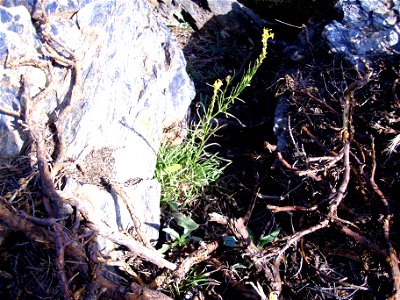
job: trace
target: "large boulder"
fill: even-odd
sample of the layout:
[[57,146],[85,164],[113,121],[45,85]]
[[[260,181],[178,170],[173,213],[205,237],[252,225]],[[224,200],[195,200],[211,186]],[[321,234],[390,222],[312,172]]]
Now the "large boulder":
[[362,0],[358,1],[350,0],[342,0],[337,3],[338,7],[343,13],[343,19],[339,21],[333,21],[325,27],[324,33],[332,52],[341,54],[349,60],[351,64],[364,73],[369,68],[374,68],[374,62],[376,57],[386,57],[400,54],[400,45],[399,41],[400,31],[400,21],[399,19],[400,5],[399,1],[391,0]]
[[[160,214],[159,204],[160,190],[158,182],[153,178],[157,155],[164,129],[180,122],[184,119],[188,107],[195,94],[194,87],[185,70],[186,64],[183,54],[168,29],[154,18],[146,0],[132,1],[128,0],[118,1],[104,0],[88,1],[46,1],[45,9],[47,18],[42,14],[41,1],[6,0],[0,2],[0,54],[1,61],[0,72],[1,107],[3,111],[0,115],[0,157],[18,156],[26,139],[26,133],[16,114],[24,109],[21,100],[21,75],[23,75],[35,103],[31,117],[44,128],[57,114],[64,103],[71,98],[71,110],[60,126],[65,133],[66,157],[72,164],[64,171],[68,178],[65,193],[89,199],[99,215],[112,229],[129,230],[134,222],[125,201],[135,208],[149,239],[157,239]],[[67,62],[55,59],[47,44],[52,43],[59,57],[77,61],[77,80],[71,96],[73,69]],[[110,183],[122,190],[118,198],[108,189]],[[46,35],[52,37],[46,41]]]

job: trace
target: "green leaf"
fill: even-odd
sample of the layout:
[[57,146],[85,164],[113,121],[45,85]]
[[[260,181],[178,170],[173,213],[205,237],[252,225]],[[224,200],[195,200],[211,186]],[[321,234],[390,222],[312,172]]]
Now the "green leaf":
[[170,202],[169,204],[171,208],[173,211],[177,211],[178,212],[179,211],[179,207],[177,203],[175,202]]
[[178,232],[171,228],[163,228],[162,231],[163,231],[170,235],[173,240],[175,240],[179,238],[180,236],[180,234]]
[[171,245],[165,244],[163,244],[160,249],[156,250],[159,252],[163,254],[164,253],[170,249],[171,249]]
[[277,228],[268,235],[266,236],[262,236],[260,239],[259,247],[263,247],[264,246],[268,243],[270,243],[274,241],[276,239],[280,232],[280,230],[281,229]]
[[172,215],[177,224],[183,228],[184,228],[184,233],[187,234],[197,229],[199,226],[194,220],[189,217],[184,215],[181,213],[176,213]]
[[164,169],[164,172],[168,174],[174,173],[182,169],[184,167],[180,164],[177,163],[173,164],[169,166]]

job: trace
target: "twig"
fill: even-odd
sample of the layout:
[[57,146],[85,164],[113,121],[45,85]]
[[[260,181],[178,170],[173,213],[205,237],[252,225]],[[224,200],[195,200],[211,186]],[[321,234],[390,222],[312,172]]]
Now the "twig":
[[132,237],[118,231],[114,231],[101,221],[93,210],[90,205],[85,203],[84,199],[76,199],[72,197],[65,197],[65,203],[75,207],[79,210],[86,220],[90,222],[88,225],[91,229],[96,231],[100,235],[120,245],[127,247],[131,251],[137,255],[154,264],[161,268],[165,267],[172,270],[176,270],[176,265],[164,259],[160,253],[154,249],[148,248],[144,246],[137,241]]
[[116,232],[102,227],[101,231],[99,234],[106,238],[107,238],[116,243],[124,246],[137,255],[156,265],[161,268],[167,268],[171,270],[175,270],[177,268],[176,265],[164,259],[160,253],[153,249],[150,249],[142,245],[133,238],[124,234],[120,232]]
[[279,267],[283,259],[283,256],[286,251],[287,250],[302,239],[303,237],[307,235],[315,232],[321,229],[328,227],[330,224],[328,217],[316,225],[313,226],[309,228],[296,233],[291,236],[290,237],[287,241],[284,247],[283,247],[277,252],[278,254],[275,260],[275,265],[279,270]]
[[[49,56],[54,59],[55,62],[65,67],[71,67],[71,79],[69,91],[66,95],[64,101],[56,119],[53,121],[56,127],[58,139],[58,151],[56,152],[56,156],[53,162],[52,173],[52,178],[61,170],[66,151],[66,144],[65,135],[62,127],[66,119],[72,108],[73,101],[77,96],[77,86],[79,83],[79,73],[78,60],[74,52],[68,48],[65,44],[52,34],[50,33],[49,26],[49,18],[45,10],[47,0],[42,0],[41,7],[44,23],[42,32],[42,36],[45,41],[44,46],[48,52]],[[66,58],[58,54],[63,52],[64,50],[70,57]],[[54,44],[57,44],[62,50],[56,49]]]
[[363,236],[352,230],[348,227],[338,222],[335,222],[336,227],[343,233],[355,240],[364,246],[365,249],[368,249],[377,254],[382,256],[386,256],[386,255],[385,251],[383,251],[375,244]]
[[26,107],[26,114],[22,119],[27,123],[29,131],[30,139],[35,143],[36,149],[36,158],[37,156],[39,174],[41,182],[41,189],[44,195],[48,197],[52,200],[53,210],[49,215],[55,217],[60,218],[63,201],[62,197],[58,194],[54,186],[54,185],[49,168],[46,157],[47,153],[44,140],[41,136],[38,126],[34,123],[30,115],[30,106],[32,102],[29,89],[29,86],[26,82],[23,75],[21,79],[22,91],[22,97],[24,98]]
[[[47,196],[51,201],[52,207],[47,207],[45,206],[50,217],[56,218],[60,218],[62,210],[63,198],[59,195],[54,186],[54,185],[46,158],[47,152],[45,144],[40,132],[38,130],[38,126],[33,121],[30,115],[30,106],[32,101],[30,95],[29,87],[26,83],[23,76],[21,79],[22,89],[22,97],[24,98],[26,106],[26,110],[24,118],[26,123],[28,124],[29,133],[31,140],[33,140],[36,146],[36,155],[38,163],[39,174],[41,182],[41,190],[45,196]],[[68,284],[68,280],[65,273],[64,267],[65,263],[64,259],[65,253],[65,249],[63,235],[63,225],[56,223],[52,225],[54,233],[54,238],[57,256],[55,263],[60,284],[65,299],[70,299]]]
[[[19,212],[19,213],[12,212],[4,205],[0,205],[0,219],[7,224],[8,227],[13,231],[19,231],[24,233],[27,237],[33,241],[43,244],[49,247],[53,247],[54,237],[54,233],[42,227],[36,225],[28,219],[33,217],[26,218],[24,213]],[[68,244],[66,248],[68,255],[78,258],[83,261],[87,259],[86,258],[85,252],[77,243]]]
[[297,28],[297,29],[301,29],[304,27],[296,25],[295,25],[282,21],[278,19],[275,19],[276,22],[286,25],[290,27]]
[[334,198],[331,202],[329,209],[329,215],[335,217],[337,217],[337,210],[347,191],[347,189],[350,179],[350,163],[349,159],[350,153],[350,142],[346,141],[344,145],[343,153],[344,151],[343,157],[344,171],[342,181]]
[[[148,287],[139,285],[131,282],[130,287],[124,287],[105,278],[101,271],[102,271],[100,261],[97,256],[98,250],[98,243],[94,238],[88,247],[91,270],[91,282],[86,289],[85,299],[99,299],[104,297],[100,297],[101,293],[107,292],[107,298],[116,299],[135,299],[150,300],[154,299],[167,300],[172,300],[172,299],[157,291],[152,290]],[[100,286],[102,289],[98,291]],[[111,265],[117,265],[116,263]]]
[[245,225],[247,225],[249,221],[253,211],[259,194],[260,188],[261,187],[257,187],[254,192],[253,195],[251,202],[245,215],[243,218],[243,221]]
[[304,171],[292,166],[291,164],[287,162],[282,153],[278,151],[276,154],[278,159],[282,166],[300,176],[306,176],[311,178],[317,181],[319,181],[321,180],[320,176],[318,176],[311,170]]
[[17,196],[19,194],[24,190],[26,189],[29,183],[37,174],[37,172],[34,172],[25,178],[23,178],[19,179],[18,183],[20,184],[20,187],[14,191],[14,192],[8,200],[8,204],[12,204],[14,200]]
[[210,254],[215,251],[218,247],[218,243],[219,242],[215,241],[210,243],[205,244],[205,246],[190,254],[190,256],[184,259],[184,260],[179,266],[173,273],[173,276],[176,282],[179,284],[184,278],[193,266],[194,265],[199,263],[208,259]]
[[134,228],[139,239],[143,244],[145,246],[150,249],[154,249],[154,248],[146,237],[142,229],[142,225],[135,208],[132,204],[129,198],[126,194],[124,190],[115,183],[110,182],[108,179],[107,183],[110,190],[110,192],[114,193],[118,197],[122,199],[128,210],[130,214],[131,218],[133,222]]
[[370,180],[370,183],[373,189],[380,199],[385,209],[385,217],[383,221],[383,230],[386,244],[388,249],[389,258],[389,263],[392,273],[394,289],[394,295],[390,298],[398,300],[400,299],[400,276],[399,259],[390,239],[390,227],[392,215],[389,203],[383,193],[378,186],[375,181],[376,163],[376,156],[374,139],[372,137],[372,168]]
[[267,205],[267,208],[271,210],[272,212],[276,213],[280,212],[295,211],[304,211],[308,212],[317,210],[318,206],[314,206],[310,208],[299,206],[286,206],[282,207],[273,205]]
[[335,166],[337,162],[341,160],[343,156],[343,153],[338,153],[340,154],[335,157],[332,157],[329,162],[322,166],[318,168],[307,170],[302,171],[298,172],[298,175],[301,176],[305,176],[314,173],[314,174],[323,171],[327,172],[326,171]]
[[339,114],[333,107],[332,108],[329,104],[313,95],[306,89],[305,91],[299,91],[299,93],[300,93],[307,96],[316,102],[320,104],[336,115],[340,115]]
[[327,153],[329,153],[334,156],[335,156],[339,155],[334,151],[331,150],[322,143],[316,136],[311,133],[309,129],[305,126],[304,125],[301,129],[302,132],[304,132],[316,143]]
[[19,111],[15,111],[4,107],[0,106],[0,113],[8,116],[13,117],[19,118],[21,114],[20,113]]

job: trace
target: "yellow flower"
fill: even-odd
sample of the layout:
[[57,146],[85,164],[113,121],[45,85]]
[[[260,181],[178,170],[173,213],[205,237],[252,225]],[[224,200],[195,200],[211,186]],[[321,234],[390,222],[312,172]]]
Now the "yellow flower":
[[223,82],[219,79],[217,79],[214,83],[213,85],[214,91],[218,91],[221,87],[223,84]]

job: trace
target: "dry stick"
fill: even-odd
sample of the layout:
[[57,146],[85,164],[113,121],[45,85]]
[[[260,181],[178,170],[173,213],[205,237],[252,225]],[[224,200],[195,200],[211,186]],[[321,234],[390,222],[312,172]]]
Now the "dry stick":
[[[7,206],[6,202],[5,205],[0,205],[0,219],[13,231],[19,231],[24,233],[31,240],[52,247],[52,243],[54,240],[54,233],[42,227],[34,224],[37,222],[31,222],[31,218],[35,219],[36,218],[26,216],[23,212],[18,212],[18,213],[10,211],[6,206]],[[74,257],[78,258],[83,261],[86,260],[86,255],[83,249],[75,243],[70,243],[66,249],[68,254]],[[51,220],[46,222],[45,219],[42,223],[47,227],[51,224]]]
[[334,108],[324,101],[311,94],[310,92],[306,90],[307,91],[300,91],[300,93],[309,97],[310,98],[323,106],[333,113],[337,115],[339,115],[339,113]]
[[347,189],[350,179],[350,163],[349,159],[350,155],[350,142],[347,140],[344,145],[343,163],[344,165],[344,172],[342,181],[335,196],[330,205],[329,210],[329,215],[333,217],[337,217],[337,210],[347,191]]
[[317,205],[309,208],[301,206],[283,206],[267,205],[267,208],[273,212],[276,213],[280,212],[295,211],[304,211],[308,212],[312,211],[316,211],[318,207]]
[[89,205],[86,205],[82,199],[76,199],[72,197],[64,197],[64,201],[70,205],[76,207],[80,212],[86,220],[90,222],[89,227],[100,235],[118,244],[126,247],[135,254],[148,261],[156,265],[161,268],[165,267],[172,270],[176,270],[176,265],[164,259],[160,253],[154,249],[147,248],[134,239],[133,237],[117,231],[114,231],[100,220],[94,212],[89,207]]
[[[312,134],[306,126],[302,126],[302,131],[306,133],[309,137],[323,149],[328,153],[329,153],[335,157],[341,156],[340,157],[344,156],[342,151],[338,153],[334,151],[329,149],[324,145],[322,143],[317,137]],[[357,171],[357,170],[354,166],[350,165],[351,171],[356,177],[356,179],[359,185],[362,186],[364,185],[364,182],[361,180],[360,175]],[[365,202],[368,203],[369,201],[364,191],[360,190]],[[359,160],[356,156],[353,156],[358,162]],[[351,151],[350,154],[352,154]]]
[[[279,250],[274,262],[272,269],[275,276],[273,279],[274,288],[277,293],[281,294],[282,288],[282,283],[279,272],[279,269],[284,257],[284,253],[293,245],[297,243],[305,236],[312,233],[329,226],[331,222],[331,218],[337,219],[337,210],[346,193],[350,179],[350,143],[352,136],[351,111],[352,98],[355,90],[361,87],[364,81],[358,81],[351,84],[346,92],[342,117],[343,123],[342,127],[343,149],[343,157],[344,171],[342,181],[334,199],[331,201],[329,209],[329,216],[325,217],[320,223],[302,231],[294,234],[289,237],[284,247]],[[297,168],[293,172],[298,173]]]
[[244,217],[243,218],[244,224],[247,225],[249,221],[255,206],[257,198],[258,198],[259,190],[260,192],[260,188],[261,187],[257,186],[254,193],[253,192],[253,197],[249,207]]
[[28,126],[30,138],[36,145],[36,153],[38,164],[39,175],[41,180],[41,189],[44,195],[48,197],[52,200],[52,210],[54,211],[49,212],[50,217],[60,218],[63,202],[63,198],[59,195],[54,186],[54,185],[46,158],[47,152],[44,140],[39,131],[40,130],[35,122],[31,118],[30,112],[32,100],[30,96],[29,86],[25,81],[24,77],[22,75],[21,79],[22,89],[22,97],[24,98],[26,107],[26,114],[22,117]]
[[[282,154],[282,152],[277,152],[277,158],[282,165],[283,166],[287,169],[294,172],[295,173],[300,176],[306,176],[311,178],[317,181],[320,181],[321,179],[320,177],[315,174],[317,172],[309,172],[303,171],[297,168],[292,166],[291,164],[286,161]],[[307,171],[309,171],[308,169]],[[300,175],[301,174],[303,175]]]
[[278,251],[278,255],[275,260],[274,265],[278,270],[279,268],[284,256],[284,254],[290,247],[298,242],[305,236],[312,233],[324,228],[328,227],[330,223],[329,218],[326,218],[318,224],[294,234],[290,237],[283,248]]
[[47,95],[50,90],[50,86],[52,85],[52,70],[50,62],[32,59],[27,59],[29,60],[18,60],[15,62],[8,62],[6,66],[6,67],[11,68],[15,68],[19,67],[24,66],[32,67],[40,69],[44,73],[46,77],[46,81],[44,89],[38,92],[36,95],[32,96],[32,99],[35,100],[38,98],[42,99]]
[[309,137],[323,149],[328,153],[333,154],[331,155],[336,156],[339,154],[334,151],[331,150],[322,143],[316,136],[311,133],[309,129],[305,126],[304,125],[301,129],[301,131],[306,133]]
[[178,284],[184,279],[186,275],[194,265],[199,263],[208,259],[210,254],[215,251],[218,247],[218,243],[219,242],[215,241],[205,245],[205,248],[198,249],[198,250],[192,253],[189,257],[185,258],[183,262],[180,265],[173,273],[174,278]]
[[89,257],[90,261],[92,282],[86,288],[85,299],[99,299],[105,297],[100,297],[103,292],[107,291],[107,298],[120,299],[122,294],[122,299],[133,299],[150,300],[154,299],[167,300],[172,300],[172,299],[157,291],[152,290],[146,286],[143,286],[131,283],[130,287],[126,286],[124,287],[109,280],[102,274],[101,270],[100,260],[97,256],[98,251],[98,244],[96,240],[92,240],[88,246]]
[[[63,198],[59,195],[54,186],[54,185],[46,158],[47,152],[44,140],[39,131],[40,130],[37,125],[31,119],[30,111],[30,106],[32,102],[30,95],[29,87],[22,76],[21,80],[22,88],[22,97],[24,97],[26,108],[25,122],[28,124],[29,132],[31,140],[36,144],[36,153],[38,164],[39,173],[41,181],[41,189],[44,195],[50,199],[52,203],[51,209],[47,207],[49,216],[53,218],[60,218],[63,202]],[[63,235],[63,225],[56,223],[52,225],[54,233],[54,238],[56,249],[57,257],[55,262],[58,276],[60,282],[60,286],[63,292],[64,299],[70,299],[68,284],[68,280],[66,276],[64,268],[65,264],[65,249]]]
[[20,113],[19,111],[15,111],[4,107],[0,106],[0,113],[8,116],[13,117],[19,118],[20,117]]
[[383,228],[385,240],[388,248],[389,260],[389,264],[391,268],[393,278],[393,282],[395,294],[390,298],[398,300],[400,299],[400,278],[399,259],[390,239],[390,225],[392,216],[390,207],[389,203],[383,193],[378,186],[375,181],[376,163],[376,156],[374,139],[372,137],[372,168],[370,180],[370,183],[373,189],[380,199],[385,209],[385,218],[383,222]]
[[[66,118],[70,112],[72,108],[72,104],[73,100],[77,97],[77,86],[79,82],[78,63],[77,59],[74,55],[72,61],[66,60],[61,57],[54,51],[50,53],[54,59],[55,56],[59,62],[62,59],[70,64],[69,66],[72,67],[71,72],[71,77],[70,90],[66,95],[64,103],[62,103],[63,106],[59,112],[57,118],[54,123],[56,127],[58,138],[59,147],[57,155],[54,160],[52,172],[53,177],[60,171],[62,167],[62,163],[66,152],[66,144],[64,131],[62,127],[64,123]],[[56,39],[53,36],[48,34],[51,39]],[[68,53],[72,52],[68,49]],[[67,49],[64,45],[63,48]]]
[[352,138],[352,116],[351,114],[354,91],[362,86],[364,82],[362,81],[356,81],[349,85],[344,97],[344,104],[342,118],[342,137],[344,145],[343,150],[343,156],[344,172],[342,182],[337,191],[336,196],[332,201],[329,210],[329,215],[332,217],[337,217],[337,209],[341,202],[344,198],[350,179],[350,173],[351,169],[350,164],[350,142]]
[[342,224],[335,220],[335,224],[341,232],[345,234],[355,240],[361,244],[366,248],[379,255],[384,256],[386,257],[386,253],[375,244],[363,236],[356,232],[352,230],[348,227]]
[[[65,138],[64,133],[61,127],[66,115],[67,115],[71,108],[71,104],[74,94],[78,76],[75,57],[73,56],[74,60],[70,65],[73,67],[73,71],[71,75],[70,94],[67,93],[66,98],[66,102],[64,107],[59,114],[58,122],[56,124],[59,146],[58,156],[56,158],[53,163],[52,174],[50,172],[47,164],[46,157],[47,152],[43,140],[39,140],[38,134],[33,132],[34,128],[30,126],[31,137],[35,141],[37,150],[37,155],[39,171],[42,183],[42,191],[56,204],[52,211],[47,212],[58,218],[60,215],[63,203],[63,200],[56,190],[52,179],[58,172],[61,168],[61,163],[64,157],[65,151]],[[65,266],[65,246],[63,237],[64,233],[62,224],[55,223],[52,227],[55,233],[55,243],[57,255],[56,264],[57,271],[62,291],[65,299],[70,299],[68,283],[64,268]],[[51,41],[53,40],[65,49],[67,49],[64,45],[60,44],[53,36],[47,33],[45,28],[43,31],[43,36],[47,45],[51,46]],[[49,24],[49,19],[45,10],[47,0],[42,0],[41,7],[46,28]],[[50,51],[51,57],[57,61],[64,61],[64,59],[54,52]],[[66,50],[69,54],[71,52]]]
[[321,167],[310,170],[300,171],[298,174],[299,176],[303,176],[308,175],[312,173],[317,173],[322,171],[326,171],[325,172],[336,165],[336,163],[342,159],[343,155],[342,153],[338,153],[340,154],[332,158],[329,162],[322,166]]
[[44,229],[34,225],[33,223],[20,216],[14,212],[11,212],[7,207],[6,209],[6,203],[0,205],[0,220],[6,224],[13,231],[19,231],[25,234],[33,241],[49,245],[51,244],[50,240],[54,237],[52,237],[53,234]]
[[[74,52],[67,47],[62,41],[50,33],[49,26],[49,18],[45,10],[47,2],[47,0],[43,0],[41,3],[41,9],[44,22],[44,28],[42,32],[42,36],[45,42],[44,46],[49,53],[49,56],[55,60],[59,64],[66,67],[71,67],[71,79],[69,92],[66,95],[64,101],[63,106],[58,113],[58,117],[54,122],[57,132],[59,148],[53,163],[52,174],[53,178],[61,170],[63,161],[66,151],[66,145],[64,132],[62,126],[71,110],[73,100],[76,98],[77,88],[76,88],[79,83],[79,75],[78,60]],[[63,51],[67,52],[70,58],[66,58],[58,54],[63,52],[55,48],[54,43],[59,45]]]
[[238,240],[243,242],[246,246],[245,251],[245,255],[250,257],[256,267],[257,271],[263,270],[266,278],[271,281],[272,292],[270,294],[274,294],[275,296],[279,296],[282,290],[282,282],[279,273],[279,268],[276,268],[272,263],[272,265],[268,263],[265,257],[260,258],[261,254],[259,249],[258,249],[250,238],[247,230],[245,226],[242,218],[237,219],[233,218],[229,218],[221,215],[217,213],[209,213],[209,221],[218,223],[222,225],[227,225],[234,235]]
[[[113,231],[109,229],[104,229],[104,227],[101,227],[101,232],[98,233],[106,238],[107,238],[116,243],[124,246],[137,255],[156,265],[161,268],[167,268],[171,270],[176,270],[176,265],[164,259],[160,253],[154,249],[150,249],[144,246],[137,241],[132,237],[117,231]],[[99,228],[94,227],[95,230]]]
[[145,246],[150,249],[154,249],[150,242],[146,237],[146,236],[142,230],[142,224],[138,216],[137,212],[135,208],[129,200],[130,200],[128,196],[123,189],[116,184],[117,183],[111,183],[113,182],[109,181],[107,183],[111,192],[115,194],[116,194],[116,196],[122,199],[127,208],[129,212],[135,228],[133,229],[135,230],[138,237],[143,244]]

